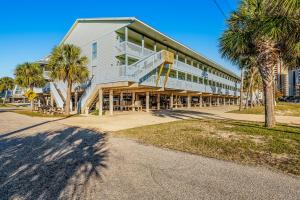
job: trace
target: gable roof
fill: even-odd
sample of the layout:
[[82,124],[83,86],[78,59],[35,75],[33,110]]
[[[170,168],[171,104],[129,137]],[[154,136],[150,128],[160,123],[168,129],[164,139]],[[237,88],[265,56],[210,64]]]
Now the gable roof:
[[74,29],[78,23],[104,22],[126,22],[128,23],[128,27],[138,31],[139,32],[150,38],[154,39],[158,41],[162,41],[160,42],[165,45],[175,49],[179,49],[182,53],[186,54],[219,70],[227,74],[232,76],[237,79],[240,80],[240,76],[229,70],[225,68],[219,64],[197,52],[183,44],[168,36],[162,33],[149,25],[134,17],[114,17],[112,18],[83,18],[77,19],[63,39],[60,44],[64,42]]

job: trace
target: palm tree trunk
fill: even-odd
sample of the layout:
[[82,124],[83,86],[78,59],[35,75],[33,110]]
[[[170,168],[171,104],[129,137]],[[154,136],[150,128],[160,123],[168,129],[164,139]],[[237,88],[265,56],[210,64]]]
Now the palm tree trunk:
[[65,114],[68,115],[70,114],[70,104],[71,98],[72,84],[73,83],[69,82],[67,84],[67,94],[65,108]]
[[248,102],[250,91],[252,86],[253,78],[253,73],[251,73],[249,85],[247,89],[247,93],[246,100],[245,109],[249,108],[248,107]]
[[253,85],[252,83],[250,90],[250,108],[252,108],[254,103],[253,102]]
[[275,124],[276,123],[275,118],[274,107],[273,84],[264,84],[264,88],[265,104],[265,126],[268,127],[273,127]]
[[241,72],[241,77],[240,92],[240,98],[239,111],[243,110],[242,109],[243,95],[243,86],[244,76],[244,72],[242,71],[244,71],[242,67]]
[[279,56],[277,50],[273,41],[265,39],[261,39],[256,41],[256,44],[258,51],[257,61],[259,66],[259,70],[262,78],[264,92],[265,112],[265,126],[270,128],[271,127],[275,126],[276,122],[275,120],[274,101],[274,66],[278,64]]
[[[30,99],[31,111],[35,110],[34,109],[34,100],[32,99],[31,101]],[[30,86],[30,90],[33,91],[33,86]]]

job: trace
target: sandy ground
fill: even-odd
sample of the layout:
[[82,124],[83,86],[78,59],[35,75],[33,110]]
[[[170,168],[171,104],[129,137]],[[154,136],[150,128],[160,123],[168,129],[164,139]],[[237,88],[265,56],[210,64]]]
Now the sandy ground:
[[[180,118],[195,117],[196,113],[183,111],[174,113],[165,112],[153,114],[144,113],[130,114],[123,114],[116,116],[102,118],[80,117],[64,119],[50,119],[30,117],[1,110],[0,118],[0,199],[119,199],[299,199],[300,193],[300,178],[272,171],[262,167],[251,167],[204,157],[143,145],[126,139],[114,138],[99,131],[76,126],[66,125],[67,123],[76,125],[83,124],[91,129],[93,125],[98,129],[101,124],[101,129],[111,130],[180,119]],[[122,118],[122,122],[117,121]]]
[[[194,118],[205,118],[209,117],[212,118],[241,120],[258,121],[264,122],[264,116],[262,115],[244,114],[226,113],[227,111],[237,109],[237,106],[219,106],[221,107],[183,109],[179,109],[172,111],[165,111],[165,110],[149,112],[150,113],[142,112],[119,112],[112,116],[107,115],[102,117],[89,115],[89,116],[72,117],[60,121],[60,123],[67,125],[78,126],[85,128],[95,128],[102,131],[114,131],[147,125],[169,122],[183,119]],[[300,117],[284,116],[276,116],[276,120],[281,123],[298,124],[300,125]]]

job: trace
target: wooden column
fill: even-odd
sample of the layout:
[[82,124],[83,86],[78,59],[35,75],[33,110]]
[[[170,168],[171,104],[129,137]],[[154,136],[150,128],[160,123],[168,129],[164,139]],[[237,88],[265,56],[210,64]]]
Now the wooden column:
[[199,107],[202,107],[202,93],[199,97]]
[[209,96],[209,107],[213,106],[212,105],[212,96]]
[[188,95],[187,102],[188,100],[188,104],[187,107],[190,108],[191,108],[191,95]]
[[103,90],[101,87],[99,90],[98,96],[99,94],[99,100],[98,104],[100,105],[98,105],[99,109],[99,116],[102,116],[103,114]]
[[132,111],[135,111],[134,105],[135,103],[135,92],[132,92]]
[[219,106],[220,105],[219,98],[220,97],[216,97],[217,99],[217,106]]
[[78,112],[78,93],[76,90],[75,95],[75,110],[77,114]]
[[173,104],[174,100],[173,97],[173,93],[171,93],[170,100],[170,109],[173,109]]
[[146,92],[146,112],[149,112],[149,101],[150,97],[149,92]]
[[123,111],[123,107],[124,103],[123,101],[124,101],[123,97],[123,93],[121,90],[120,95],[120,110]]
[[223,97],[223,105],[226,105],[226,99],[227,98]]
[[50,98],[50,104],[52,108],[54,105],[54,98],[52,93],[49,95],[51,95]]
[[176,103],[175,108],[178,108],[178,104],[179,100],[178,102],[179,99],[177,94],[175,98],[176,98]]
[[160,110],[160,94],[158,92],[157,97],[157,110]]
[[113,115],[113,90],[109,90],[109,109],[110,115]]

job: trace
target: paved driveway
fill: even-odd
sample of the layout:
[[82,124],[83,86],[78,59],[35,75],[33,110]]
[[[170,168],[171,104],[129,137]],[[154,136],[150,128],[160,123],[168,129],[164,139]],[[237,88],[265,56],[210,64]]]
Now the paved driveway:
[[295,177],[271,171],[261,167],[250,167],[189,154],[142,145],[130,140],[111,137],[98,131],[62,124],[62,120],[33,118],[8,112],[0,112],[0,199],[300,199],[300,179]]

